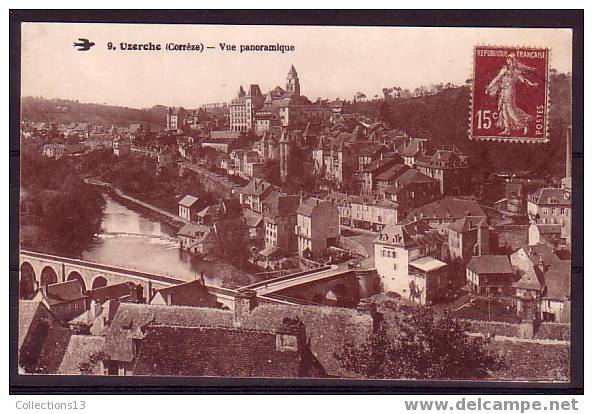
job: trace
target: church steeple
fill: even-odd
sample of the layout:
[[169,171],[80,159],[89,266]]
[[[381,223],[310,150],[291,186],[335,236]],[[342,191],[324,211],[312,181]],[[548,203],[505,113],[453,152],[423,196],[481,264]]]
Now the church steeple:
[[300,96],[300,84],[297,72],[293,65],[291,65],[290,69],[287,76],[286,92],[294,96]]

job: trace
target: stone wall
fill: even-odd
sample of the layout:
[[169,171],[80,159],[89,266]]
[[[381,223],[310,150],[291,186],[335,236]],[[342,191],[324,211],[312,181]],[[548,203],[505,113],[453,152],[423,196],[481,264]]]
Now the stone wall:
[[509,253],[525,245],[529,245],[529,225],[498,225],[493,227],[498,249],[499,252]]
[[[526,331],[525,331],[520,323],[493,322],[463,319],[463,321],[470,323],[469,331],[473,332],[511,337],[526,337]],[[527,337],[532,337],[536,339],[564,341],[570,341],[570,335],[571,329],[569,324],[544,322],[546,323],[535,324],[533,336],[527,334]]]
[[545,322],[540,324],[535,335],[535,338],[539,339],[562,340],[566,341],[571,339],[571,328],[570,324]]
[[507,323],[503,322],[490,322],[486,321],[474,320],[463,319],[463,321],[468,322],[470,331],[485,334],[492,334],[500,336],[517,337],[521,336],[520,335],[521,328],[520,324]]

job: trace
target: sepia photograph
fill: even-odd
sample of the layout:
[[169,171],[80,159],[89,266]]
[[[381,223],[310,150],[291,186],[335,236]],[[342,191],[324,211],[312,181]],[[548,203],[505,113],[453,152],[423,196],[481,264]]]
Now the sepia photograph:
[[52,377],[52,384],[84,384],[88,378],[130,377],[373,380],[452,381],[567,385],[571,382],[572,346],[571,313],[579,312],[572,303],[573,53],[573,30],[569,28],[186,24],[71,22],[20,22],[18,161],[18,264],[17,321],[10,334],[19,341],[12,358],[21,378]]

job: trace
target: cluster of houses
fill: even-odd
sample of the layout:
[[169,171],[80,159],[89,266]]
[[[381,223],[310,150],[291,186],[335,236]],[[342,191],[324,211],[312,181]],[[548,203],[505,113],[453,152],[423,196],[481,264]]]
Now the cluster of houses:
[[[223,248],[228,237],[222,237],[221,232],[232,227],[234,240],[242,240],[257,249],[257,255],[267,264],[298,255],[305,258],[320,257],[324,255],[329,247],[338,247],[340,233],[339,214],[337,207],[325,200],[314,197],[306,198],[300,195],[289,195],[262,179],[252,178],[247,185],[240,190],[238,206],[231,200],[200,208],[199,200],[195,197],[187,195],[179,202],[179,216],[188,222],[178,233],[181,248],[192,253],[207,255]],[[232,218],[229,218],[229,204],[234,205]]]
[[[175,135],[175,145],[157,148],[131,146],[136,137],[149,131],[145,125],[103,130],[84,123],[62,126],[43,124],[23,128],[23,134],[52,133],[58,127],[65,137],[78,137],[76,144],[48,143],[41,149],[44,155],[57,158],[89,149],[110,148],[120,156],[136,151],[157,157],[160,165],[173,165],[180,157],[195,167],[198,153],[210,148],[220,156],[220,167],[230,176],[241,176],[248,184],[233,189],[233,196],[210,205],[189,194],[178,201],[178,216],[184,224],[178,233],[180,249],[202,257],[217,256],[247,246],[261,267],[275,269],[289,264],[291,258],[322,262],[331,249],[342,247],[346,232],[372,236],[370,255],[382,292],[397,294],[408,305],[431,305],[452,299],[462,288],[475,297],[506,298],[520,318],[554,322],[570,322],[571,185],[569,168],[561,185],[554,188],[541,179],[509,179],[505,184],[505,198],[487,207],[468,195],[469,171],[468,157],[455,147],[435,147],[429,139],[416,138],[359,114],[350,114],[344,101],[310,101],[303,96],[296,68],[290,67],[284,89],[279,86],[263,95],[258,85],[242,88],[229,104],[208,104],[197,110],[168,108],[165,134]],[[345,341],[361,338],[378,325],[377,313],[353,309],[259,303],[252,291],[238,290],[233,310],[223,309],[201,280],[145,293],[132,283],[94,287],[87,292],[77,279],[60,283],[46,284],[21,301],[19,347],[26,346],[41,318],[62,333],[62,347],[55,347],[57,339],[48,336],[47,355],[44,346],[38,349],[38,361],[54,358],[53,362],[37,363],[50,373],[77,374],[89,368],[92,373],[117,375],[318,376],[353,376],[339,364],[334,353]],[[290,190],[291,179],[310,172],[316,187]],[[279,166],[280,181],[273,184],[269,175],[273,165]],[[195,354],[197,349],[202,357],[179,360],[183,355]],[[227,361],[225,355],[238,355]]]
[[22,122],[21,131],[23,139],[32,141],[39,140],[41,154],[47,157],[56,158],[102,149],[111,149],[118,155],[124,155],[129,153],[133,142],[142,140],[151,133],[150,126],[146,123],[133,123],[126,127],[113,126],[106,128],[101,124],[81,123],[60,124],[53,122]]
[[57,313],[53,300],[43,295],[19,301],[19,366],[22,373],[73,375],[113,375],[117,376],[142,375],[249,377],[351,377],[359,376],[354,370],[343,367],[336,355],[348,342],[360,342],[385,321],[375,308],[332,308],[294,304],[290,305],[260,300],[253,290],[238,290],[231,309],[219,306],[202,281],[198,280],[158,290],[150,301],[125,296],[129,290],[113,286],[96,289],[86,292],[59,284],[54,285],[52,297],[79,297],[84,306],[70,314]]

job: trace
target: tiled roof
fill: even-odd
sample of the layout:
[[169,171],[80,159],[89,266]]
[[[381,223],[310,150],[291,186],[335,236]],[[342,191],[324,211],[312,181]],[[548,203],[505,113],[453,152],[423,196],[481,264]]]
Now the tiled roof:
[[561,232],[562,226],[558,224],[535,224],[540,234],[561,234]]
[[124,283],[116,284],[102,287],[94,289],[88,291],[88,296],[93,300],[102,303],[108,300],[113,299],[121,298],[129,296],[133,296],[138,286],[131,282],[126,282]]
[[412,247],[418,245],[428,245],[432,246],[442,244],[444,241],[444,237],[439,235],[437,231],[433,230],[426,224],[421,221],[417,221],[404,224],[388,225],[380,232],[374,240],[374,243],[380,243],[392,245],[405,248]]
[[449,225],[450,229],[455,231],[458,233],[463,233],[474,229],[478,227],[485,226],[487,227],[487,223],[485,217],[477,216],[479,217],[467,216],[463,217]]
[[19,316],[19,326],[18,330],[19,340],[19,348],[20,348],[27,334],[36,314],[39,307],[43,306],[40,301],[20,300],[18,312]]
[[312,352],[329,375],[345,377],[351,377],[355,375],[344,369],[335,354],[343,349],[344,344],[348,342],[358,343],[367,338],[372,331],[373,322],[371,316],[353,309],[334,307],[298,305],[262,304],[255,308],[242,324],[242,327],[263,330],[274,329],[278,321],[286,317],[297,317],[304,323],[307,337]]
[[207,216],[209,216],[216,217],[219,213],[223,207],[219,204],[215,204],[206,207],[196,214],[198,216],[203,218]]
[[385,150],[385,148],[383,145],[375,143],[365,143],[360,149],[358,153],[359,156],[372,156],[377,154],[383,150]]
[[397,164],[392,166],[385,171],[379,174],[376,178],[378,180],[390,180],[396,178],[401,174],[405,173],[409,168],[407,165],[401,164]]
[[396,202],[388,199],[381,199],[373,203],[373,205],[378,207],[387,208],[397,209],[400,205]]
[[296,215],[300,202],[300,196],[296,195],[286,195],[282,194],[277,191],[273,191],[265,198],[264,202],[269,210],[264,211],[264,216],[270,219],[274,219],[277,217],[284,217],[294,215]]
[[[342,367],[334,353],[341,350],[346,342],[360,342],[369,335],[372,329],[372,320],[370,315],[361,313],[353,309],[333,307],[296,305],[260,304],[242,321],[241,328],[262,331],[273,331],[285,317],[298,317],[305,325],[306,334],[312,353],[330,375],[349,377],[354,376]],[[146,328],[150,324],[155,325],[193,327],[233,327],[233,312],[209,308],[200,308],[196,307],[147,305],[122,303],[115,317],[106,332],[106,351],[115,360],[132,361],[132,338],[143,338],[142,328]],[[232,362],[234,358],[226,357]]]
[[[36,365],[36,369],[41,369],[43,373],[51,374],[55,374],[63,358],[70,335],[70,330],[59,322],[44,304],[38,301],[19,300],[19,324],[18,331],[19,341],[18,346],[20,350],[23,345],[36,347],[38,351]],[[50,328],[45,336],[41,338],[42,344],[37,343],[33,344],[31,341],[40,339],[34,335],[29,337],[31,326],[37,326],[38,321],[43,319],[50,323]]]
[[48,285],[47,286],[47,297],[53,299],[64,301],[70,301],[80,299],[86,297],[82,292],[83,288],[81,283],[78,279],[70,281]]
[[[57,373],[61,375],[81,375],[79,364],[84,363],[88,363],[91,355],[102,352],[105,344],[105,338],[101,336],[87,335],[71,335],[64,357],[60,365]],[[93,371],[96,375],[101,375],[100,364],[95,364]]]
[[446,197],[438,201],[424,205],[413,210],[406,219],[406,221],[411,221],[423,218],[460,218],[466,216],[479,216],[486,217],[486,215],[477,202],[473,200],[462,199],[450,197]]
[[211,131],[210,137],[206,138],[203,142],[212,143],[229,143],[234,140],[238,139],[241,133],[237,131]]
[[314,210],[319,207],[325,207],[330,205],[328,202],[318,198],[311,197],[301,202],[297,210],[297,214],[308,216],[312,215]]
[[263,220],[262,216],[261,216],[255,212],[249,209],[244,209],[243,211],[244,221],[246,226],[252,228],[253,228],[257,227],[261,225]]
[[178,232],[177,234],[183,236],[194,238],[199,237],[209,232],[210,228],[206,226],[190,223],[183,226]]
[[524,289],[535,290],[539,292],[542,288],[544,284],[542,280],[541,281],[537,274],[534,270],[530,270],[527,272],[522,273],[520,278],[515,282],[511,285],[515,288]]
[[571,295],[571,261],[561,261],[552,263],[544,275],[546,290],[545,298],[563,301],[569,299]]
[[429,256],[425,256],[411,261],[410,260],[409,265],[428,273],[429,272],[437,270],[447,266],[446,263]]
[[551,264],[555,262],[559,262],[560,258],[552,251],[550,247],[544,244],[535,244],[521,247],[520,249],[524,251],[534,265],[539,265],[542,261],[544,265]]
[[260,196],[267,192],[267,191],[271,189],[272,185],[268,182],[264,180],[257,178],[251,178],[247,185],[241,190],[243,194],[248,195]]
[[405,146],[404,147],[399,149],[398,152],[401,156],[408,156],[410,157],[418,155],[421,149],[421,143],[427,140],[416,138],[412,138],[410,141],[409,145]]
[[384,243],[397,246],[404,247],[409,247],[417,244],[416,243],[409,232],[405,225],[386,225],[377,236],[374,241],[376,243]]
[[395,159],[385,158],[373,161],[362,170],[365,172],[370,172],[372,173],[381,172],[397,162]]
[[115,316],[109,327],[105,332],[106,338],[105,352],[113,359],[121,361],[133,361],[133,338],[139,339],[143,337],[142,329],[151,323],[159,325],[196,327],[197,326],[233,326],[233,312],[210,308],[179,306],[151,305],[141,304],[122,303],[119,307]]
[[535,203],[539,205],[563,205],[570,206],[571,204],[570,198],[565,198],[565,190],[560,188],[540,188],[531,195],[535,199]]
[[194,206],[198,201],[198,198],[191,195],[185,195],[178,203],[179,205],[190,208]]
[[514,272],[508,257],[504,255],[486,255],[482,256],[475,256],[471,258],[467,266],[470,270],[477,274],[513,274]]
[[436,182],[436,180],[419,171],[415,169],[408,169],[397,178],[397,182],[402,186],[412,184],[429,183]]
[[157,290],[167,302],[168,305],[181,306],[191,306],[214,307],[216,306],[216,297],[209,293],[206,287],[203,285],[201,279]]
[[190,327],[151,326],[146,329],[145,338],[141,341],[133,370],[135,375],[209,376],[226,377],[303,377],[301,356],[298,352],[290,351],[281,352],[276,350],[276,334],[269,331],[258,331],[229,327]]

